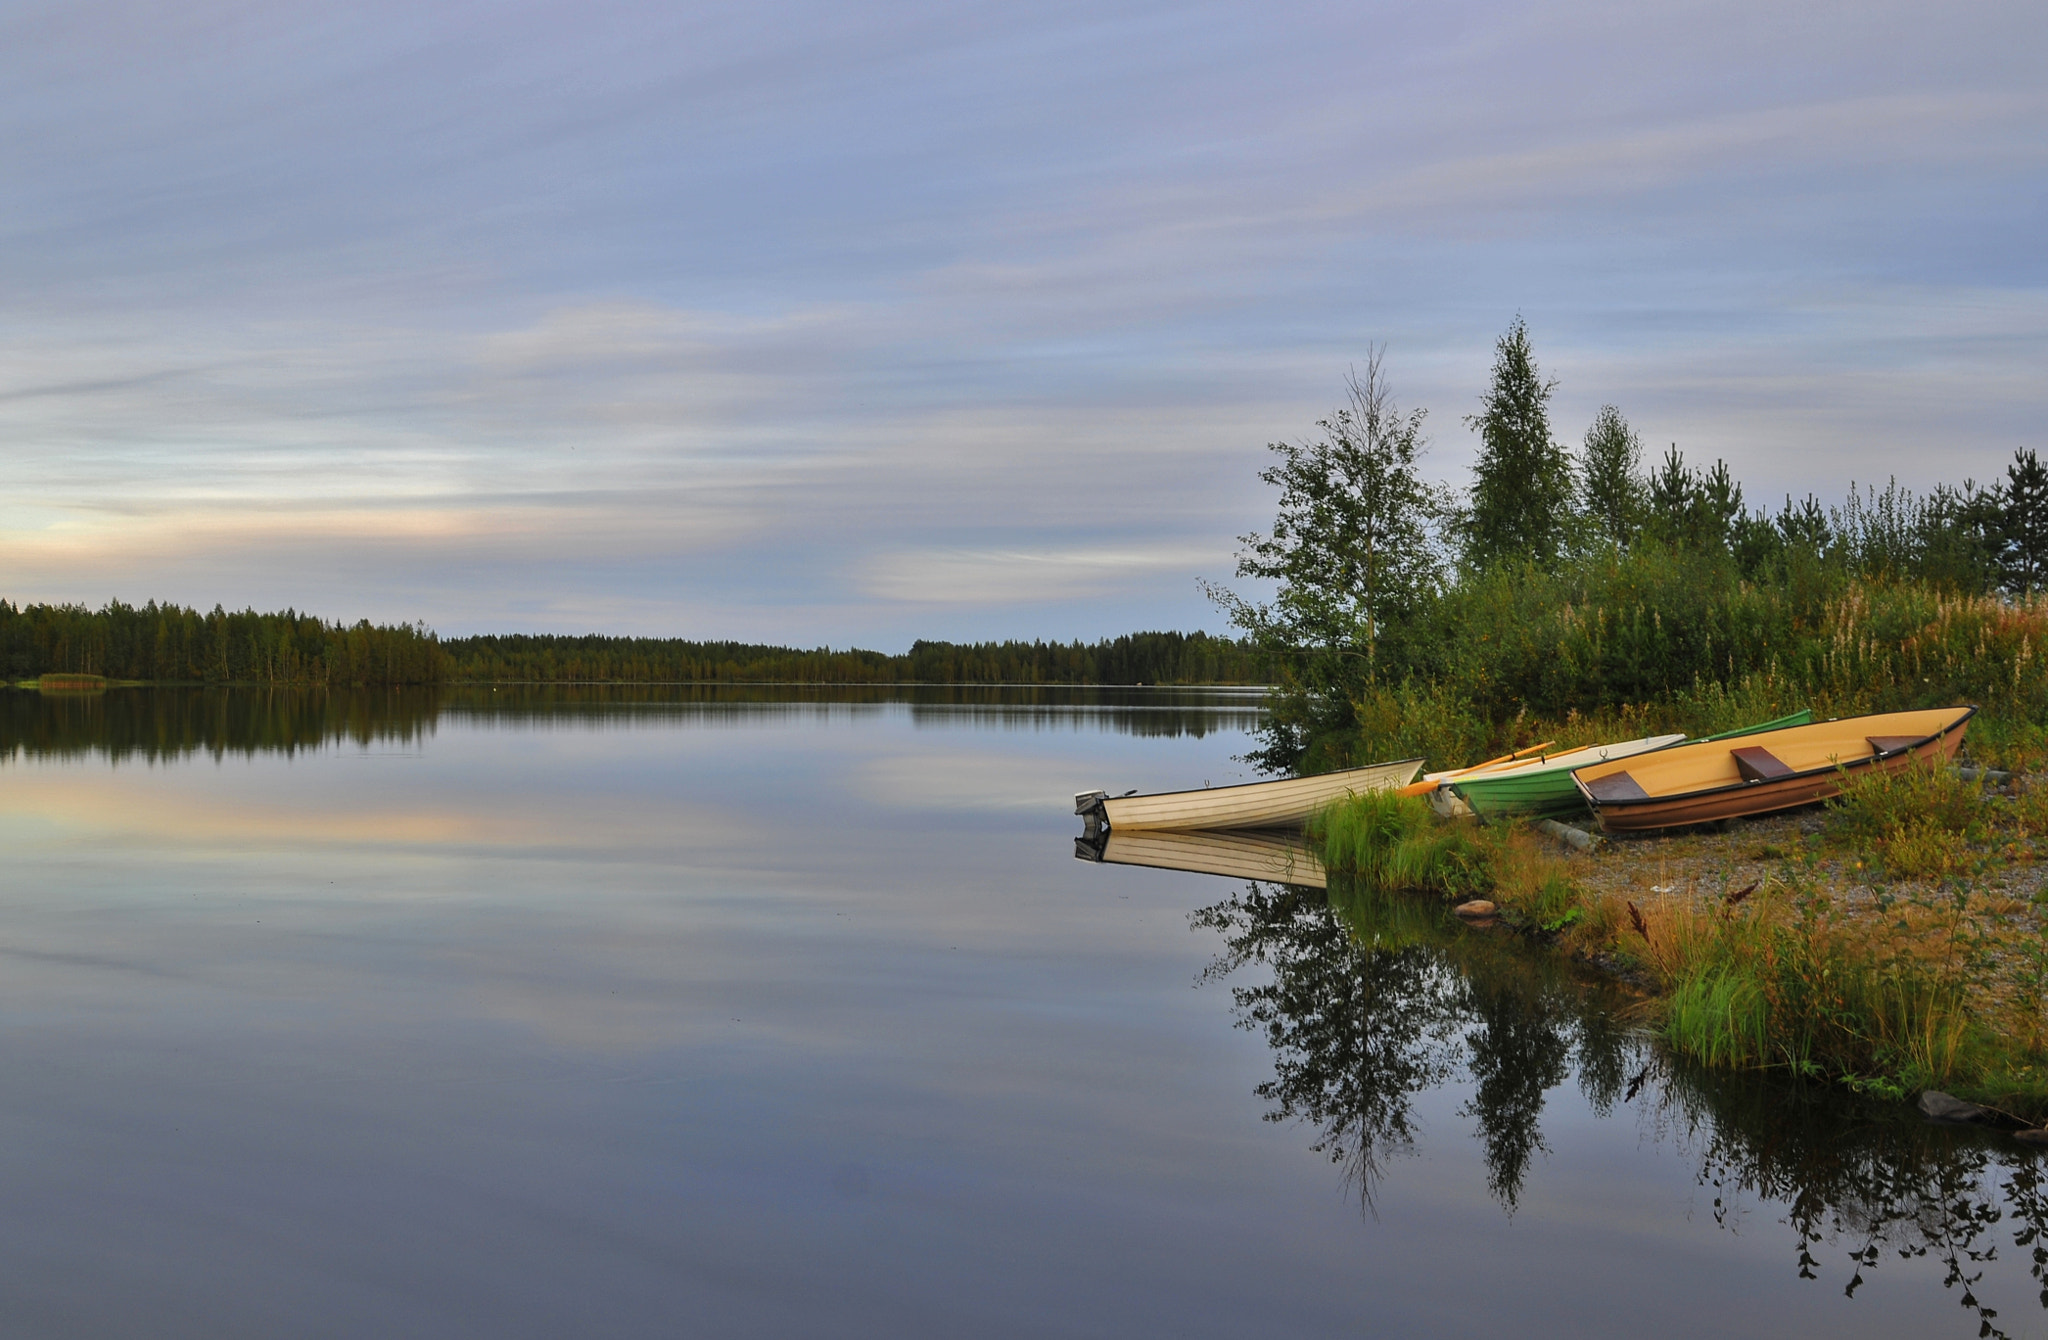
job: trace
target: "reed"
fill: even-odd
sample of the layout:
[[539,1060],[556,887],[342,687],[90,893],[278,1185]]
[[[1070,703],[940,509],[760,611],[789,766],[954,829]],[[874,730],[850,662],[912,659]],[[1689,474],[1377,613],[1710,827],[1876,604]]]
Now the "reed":
[[1782,885],[1731,905],[1705,909],[1692,899],[1670,898],[1638,909],[1626,946],[1660,988],[1650,1008],[1671,1048],[1710,1067],[1786,1071],[1899,1097],[1932,1086],[2034,1113],[2048,1110],[2048,1076],[2039,1021],[2040,995],[2016,991],[2008,953],[1962,888],[1899,903],[1880,927],[1840,916],[1830,897],[1814,889]]
[[1517,827],[1441,823],[1423,800],[1380,791],[1335,802],[1312,819],[1308,832],[1326,869],[1374,895],[1422,894],[1453,902],[1485,894],[1512,925],[1537,933],[1554,934],[1579,924],[1587,916],[1583,894],[1550,844]]
[[1389,644],[1373,677],[1350,688],[1344,720],[1302,746],[1320,767],[1423,753],[1438,767],[1485,757],[1540,739],[1620,738],[1676,730],[1707,735],[1810,706],[1820,717],[1971,703],[1980,707],[1967,744],[1975,761],[2014,771],[2048,769],[2048,595],[1957,595],[1922,581],[1868,579],[1837,574],[1762,584],[1746,579],[1726,557],[1645,547],[1635,553],[1598,555],[1556,571],[1507,569],[1462,583],[1416,617],[1415,625]]
[[1493,862],[1486,844],[1469,828],[1438,823],[1425,801],[1388,792],[1373,792],[1332,803],[1312,818],[1307,831],[1327,869],[1350,876],[1375,892],[1418,892],[1453,897],[1489,892],[1494,884]]

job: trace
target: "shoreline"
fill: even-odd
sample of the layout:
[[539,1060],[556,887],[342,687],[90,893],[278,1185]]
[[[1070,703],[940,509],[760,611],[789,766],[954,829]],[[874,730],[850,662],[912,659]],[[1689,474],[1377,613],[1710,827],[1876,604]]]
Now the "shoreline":
[[[1448,910],[1474,907],[1450,919],[1475,932],[1495,925],[1640,996],[1646,1021],[1673,1051],[1721,1070],[1782,1070],[1903,1102],[1928,1089],[1951,1093],[2028,1123],[2048,1116],[2048,776],[2020,777],[1998,790],[1963,782],[1951,771],[1941,783],[1969,823],[1944,836],[1932,823],[1871,836],[1856,827],[1872,795],[1750,819],[1650,835],[1603,835],[1586,851],[1529,823],[1408,825],[1405,836],[1371,851],[1340,830],[1331,875],[1381,889],[1435,895]],[[1330,862],[1333,814],[1309,842]],[[1376,801],[1381,833],[1392,832],[1388,801]]]

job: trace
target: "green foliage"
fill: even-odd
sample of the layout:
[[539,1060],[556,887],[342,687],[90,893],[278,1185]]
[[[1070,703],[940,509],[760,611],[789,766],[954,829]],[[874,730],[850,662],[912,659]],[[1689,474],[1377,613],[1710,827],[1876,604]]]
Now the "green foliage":
[[1648,506],[1647,488],[1641,476],[1641,444],[1637,435],[1614,405],[1603,405],[1586,432],[1580,462],[1581,477],[1579,491],[1585,515],[1600,539],[1624,550],[1634,543],[1642,528]]
[[1761,899],[1718,916],[1687,915],[1675,910],[1646,919],[1647,942],[1666,979],[1662,1032],[1677,1051],[1712,1066],[1747,1069],[1785,1069],[1805,1076],[1886,1081],[1902,1091],[1953,1084],[1977,1072],[1980,1039],[1973,1038],[1969,996],[1981,963],[1972,955],[1966,923],[1952,918],[1935,955],[1873,945],[1836,926],[1825,898],[1808,892],[1795,897],[1789,915]]
[[2005,483],[2000,542],[2001,573],[2008,589],[2025,593],[2048,588],[2048,467],[2043,464],[2035,450],[2016,452]]
[[1373,792],[1339,801],[1312,818],[1308,832],[1328,870],[1355,877],[1363,886],[1378,892],[1419,892],[1451,897],[1488,892],[1494,884],[1491,854],[1467,826],[1439,824],[1425,801],[1388,792]]
[[333,624],[289,610],[278,614],[199,612],[172,605],[111,603],[97,612],[78,605],[15,605],[0,599],[0,680],[16,682],[51,673],[93,674],[117,680],[326,686],[421,685],[449,682],[656,682],[1193,684],[1260,683],[1271,677],[1270,659],[1240,642],[1203,633],[1145,632],[1095,642],[915,643],[907,655],[667,639],[536,635],[482,636],[444,640],[419,625]]
[[1443,567],[1430,531],[1442,502],[1419,475],[1423,413],[1401,414],[1390,397],[1379,350],[1371,350],[1363,379],[1350,378],[1348,404],[1320,422],[1321,438],[1305,443],[1271,443],[1280,459],[1259,474],[1281,494],[1271,535],[1247,534],[1236,574],[1278,584],[1271,604],[1255,603],[1218,587],[1209,592],[1254,645],[1281,658],[1291,681],[1320,694],[1372,678],[1385,629],[1406,626],[1439,588]]
[[1787,496],[1778,512],[1752,511],[1725,460],[1704,471],[1689,467],[1675,444],[1646,479],[1635,434],[1615,406],[1604,406],[1589,428],[1576,482],[1568,453],[1550,438],[1546,404],[1555,384],[1540,377],[1521,318],[1498,340],[1492,385],[1471,423],[1483,438],[1467,510],[1440,509],[1441,530],[1403,548],[1424,556],[1461,543],[1465,561],[1442,586],[1416,581],[1397,600],[1368,593],[1359,566],[1309,558],[1335,550],[1276,547],[1327,519],[1315,503],[1344,484],[1303,448],[1264,476],[1289,490],[1273,539],[1241,560],[1240,573],[1282,582],[1281,598],[1270,608],[1211,590],[1276,669],[1270,718],[1251,761],[1267,771],[1316,771],[1420,751],[1442,765],[1558,733],[1632,726],[1711,733],[1808,705],[1825,716],[1971,702],[1984,708],[1971,735],[1978,759],[2026,769],[2048,761],[2048,606],[2035,594],[2048,580],[2048,471],[2034,451],[2018,452],[2001,483],[1941,485],[1921,496],[1891,480],[1882,488],[1852,484],[1841,506]]
[[1396,685],[1371,684],[1352,701],[1356,746],[1344,763],[1418,757],[1439,761],[1430,766],[1443,767],[1480,759],[1503,751],[1494,747],[1495,725],[1446,684],[1409,680]]
[[1725,461],[1717,461],[1713,469],[1702,473],[1687,466],[1675,443],[1647,484],[1648,512],[1645,527],[1647,534],[1674,548],[1721,552],[1731,551],[1746,538],[1754,544],[1741,524],[1746,515],[1741,486],[1735,481]]
[[438,682],[444,663],[439,640],[422,626],[331,623],[290,610],[279,613],[227,612],[217,606],[211,613],[153,602],[139,608],[114,601],[96,612],[82,605],[16,605],[0,599],[0,680],[17,681],[50,673],[79,672],[126,680],[257,683],[288,685],[411,685]]
[[1565,448],[1551,438],[1547,403],[1557,383],[1540,378],[1524,320],[1518,316],[1497,342],[1492,384],[1477,413],[1465,421],[1481,434],[1480,456],[1475,464],[1470,509],[1463,526],[1467,566],[1482,573],[1506,564],[1553,565],[1565,550],[1570,531],[1574,485],[1571,461]]
[[803,649],[739,643],[597,636],[495,635],[447,640],[448,678],[455,682],[612,683],[773,682],[823,684],[904,683],[1106,684],[1241,684],[1262,682],[1270,674],[1268,659],[1243,643],[1202,633],[1145,632],[1093,643],[1021,642],[966,644],[918,641],[905,656],[862,650]]
[[1960,872],[1969,859],[1968,847],[1987,838],[1992,817],[1982,782],[1965,781],[1955,769],[1932,762],[1891,772],[1870,772],[1846,777],[1840,796],[1830,803],[1830,835],[1835,842],[1878,854],[1888,875],[1911,879],[1938,878]]

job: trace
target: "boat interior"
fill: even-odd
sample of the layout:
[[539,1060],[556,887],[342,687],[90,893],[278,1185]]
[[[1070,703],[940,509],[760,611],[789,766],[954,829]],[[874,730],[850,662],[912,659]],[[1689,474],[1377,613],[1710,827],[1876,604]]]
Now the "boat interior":
[[1640,799],[1776,780],[1908,750],[1961,724],[1976,710],[1968,706],[1839,719],[1720,741],[1682,745],[1582,769],[1576,774],[1594,799],[1606,801]]

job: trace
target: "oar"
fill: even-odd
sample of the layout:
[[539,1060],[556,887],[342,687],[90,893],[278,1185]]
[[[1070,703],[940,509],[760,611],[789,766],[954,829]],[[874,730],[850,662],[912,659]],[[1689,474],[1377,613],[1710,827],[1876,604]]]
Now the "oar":
[[1476,765],[1427,776],[1398,789],[1397,794],[1405,796],[1425,795],[1437,789],[1444,781],[1465,776],[1519,760],[1527,756],[1547,749],[1556,743],[1552,740]]

